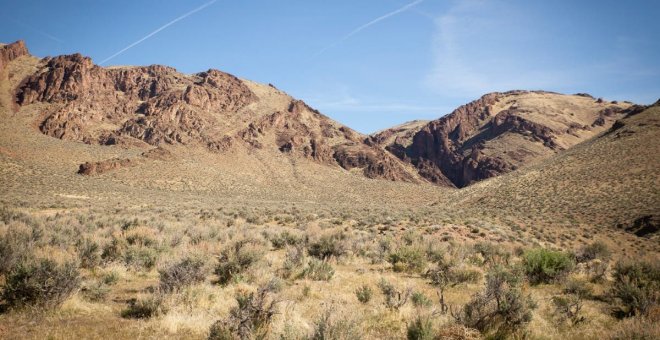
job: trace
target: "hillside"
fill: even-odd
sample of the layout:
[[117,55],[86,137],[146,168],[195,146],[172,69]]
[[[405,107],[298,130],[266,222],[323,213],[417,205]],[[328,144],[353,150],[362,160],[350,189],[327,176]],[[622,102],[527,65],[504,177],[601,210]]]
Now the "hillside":
[[[130,158],[90,159],[79,169],[82,174],[98,174],[137,164],[149,163],[153,155],[166,155],[169,160],[178,160],[177,147],[201,149],[213,154],[224,155],[234,153],[257,153],[268,162],[282,157],[292,162],[312,163],[326,166],[330,171],[347,170],[367,177],[408,182],[419,182],[420,178],[409,167],[379,148],[364,143],[364,136],[332,120],[298,100],[294,99],[273,87],[242,80],[220,71],[210,70],[191,75],[184,75],[169,67],[155,65],[144,67],[119,67],[103,68],[93,64],[92,60],[78,54],[41,59],[31,58],[22,41],[1,47],[6,57],[1,66],[13,75],[4,95],[14,97],[16,105],[12,109],[19,116],[32,115],[34,125],[45,135],[63,140],[103,146],[113,146],[128,150],[140,150],[141,156]],[[158,151],[147,151],[158,146]]]
[[469,216],[478,214],[504,216],[511,221],[517,221],[529,233],[530,227],[553,235],[554,242],[560,239],[572,240],[571,234],[606,234],[614,233],[618,229],[639,237],[655,239],[653,248],[657,250],[658,226],[658,213],[660,209],[660,102],[648,107],[633,107],[624,118],[620,119],[607,131],[595,138],[526,168],[453,192],[439,203],[460,211]]
[[444,184],[448,178],[456,187],[464,187],[478,181],[515,170],[523,166],[546,158],[591,138],[608,129],[616,119],[622,117],[629,103],[609,102],[586,95],[567,95],[538,91],[512,91],[503,93],[491,93],[460,107],[448,115],[423,125],[418,124],[390,129],[371,136],[373,142],[384,147],[402,160],[415,166],[421,176],[435,183]]

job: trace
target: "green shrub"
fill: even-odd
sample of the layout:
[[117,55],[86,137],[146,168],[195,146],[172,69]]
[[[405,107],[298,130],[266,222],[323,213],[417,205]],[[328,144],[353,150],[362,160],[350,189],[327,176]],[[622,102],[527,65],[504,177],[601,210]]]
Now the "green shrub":
[[359,302],[366,304],[371,300],[373,292],[371,288],[367,285],[364,285],[356,289],[355,293]]
[[130,246],[123,255],[123,259],[126,265],[132,267],[136,269],[149,270],[153,269],[156,265],[158,260],[159,255],[157,251],[151,248]]
[[33,240],[31,235],[27,230],[19,229],[9,229],[4,235],[0,235],[0,275],[6,274],[15,264],[24,260],[29,257],[30,249],[32,248]]
[[597,259],[603,260],[607,260],[611,257],[611,252],[606,244],[600,241],[597,241],[581,248],[575,255],[577,263],[582,263],[590,261]]
[[316,259],[310,259],[303,271],[301,275],[303,277],[311,279],[311,280],[328,281],[332,278],[335,272],[331,265],[325,261],[323,261]]
[[77,253],[80,260],[80,267],[85,268],[91,269],[99,265],[101,261],[101,254],[100,247],[97,243],[90,239],[86,238],[82,239],[79,239],[76,244]]
[[615,264],[613,276],[614,280],[611,292],[611,294],[622,306],[622,311],[626,316],[641,315],[646,315],[660,300],[660,267],[657,263],[639,262],[619,262]]
[[346,253],[346,246],[343,241],[346,236],[342,233],[335,233],[337,234],[327,235],[321,236],[317,241],[311,242],[308,246],[308,254],[312,256],[322,260],[326,260],[332,257],[340,257]]
[[474,251],[482,257],[485,265],[493,266],[494,265],[508,265],[511,255],[511,253],[507,251],[502,247],[492,243],[484,242],[478,242],[473,247]]
[[410,246],[404,246],[389,254],[388,258],[388,262],[391,263],[395,272],[420,273],[425,269],[427,264],[426,259],[425,252],[421,249]]
[[224,250],[219,257],[219,261],[215,269],[215,274],[217,275],[219,284],[226,284],[240,275],[263,258],[265,251],[258,240],[249,239],[245,239],[236,242]]
[[574,264],[571,258],[568,254],[562,252],[549,250],[542,248],[535,249],[526,251],[523,255],[523,265],[528,278],[532,284],[545,283],[550,283],[565,277],[572,269]]
[[386,307],[393,310],[397,310],[405,304],[411,296],[412,292],[412,288],[406,288],[404,289],[395,287],[394,285],[382,278],[378,285],[381,291],[385,297],[385,303]]
[[425,295],[424,293],[420,292],[414,292],[411,297],[412,304],[416,307],[430,307],[432,304],[432,300]]
[[362,339],[363,337],[359,325],[355,322],[338,313],[332,308],[327,308],[321,315],[314,325],[313,333],[309,339],[312,340],[333,340],[356,339]]
[[292,234],[288,231],[283,231],[283,232],[271,236],[270,241],[275,249],[282,249],[288,246],[294,246],[301,243],[302,239],[296,235]]
[[530,297],[523,296],[521,288],[522,278],[520,273],[497,265],[486,275],[486,285],[484,291],[475,294],[469,302],[457,313],[452,313],[457,322],[467,327],[476,329],[484,333],[491,333],[497,337],[504,337],[522,329],[532,319],[532,311],[536,306]]
[[167,292],[177,291],[181,288],[204,281],[206,274],[204,261],[202,259],[193,257],[187,257],[177,262],[164,267],[159,270],[160,278],[160,287],[162,291]]
[[80,285],[80,276],[77,264],[70,262],[59,264],[52,260],[48,259],[41,259],[33,261],[26,260],[15,264],[9,271],[6,276],[4,288],[2,296],[6,304],[11,307],[33,306],[46,307],[54,307],[58,306],[62,303],[70,296],[76,292]]
[[431,340],[436,339],[435,332],[433,325],[429,317],[417,316],[413,321],[407,325],[407,340]]

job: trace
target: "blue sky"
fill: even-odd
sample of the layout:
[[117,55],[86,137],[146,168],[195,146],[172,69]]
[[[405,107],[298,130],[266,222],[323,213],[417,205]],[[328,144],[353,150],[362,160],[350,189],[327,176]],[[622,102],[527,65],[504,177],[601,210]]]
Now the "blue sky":
[[414,119],[435,119],[488,92],[515,89],[541,89],[567,93],[585,92],[612,100],[628,100],[648,105],[660,97],[660,1],[617,1],[429,0],[331,1],[313,0],[265,1],[196,0],[178,1],[154,0],[64,0],[60,1],[0,0],[0,42],[25,39],[33,55],[42,56],[79,52],[99,63],[159,29],[163,29],[108,60],[104,65],[133,65],[166,64],[188,74],[215,68],[255,81],[270,83],[317,108],[327,115],[359,131],[368,133]]

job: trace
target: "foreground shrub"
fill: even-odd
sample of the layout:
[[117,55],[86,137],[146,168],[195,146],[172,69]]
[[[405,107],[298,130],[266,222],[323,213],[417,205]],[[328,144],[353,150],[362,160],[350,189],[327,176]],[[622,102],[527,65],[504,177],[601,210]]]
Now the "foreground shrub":
[[333,308],[327,308],[321,315],[314,325],[314,329],[312,334],[309,338],[310,340],[361,339],[363,338],[359,325],[354,321],[344,317],[341,313],[337,313]]
[[300,276],[313,280],[322,281],[329,281],[333,276],[335,272],[333,267],[327,262],[316,259],[310,259],[310,260],[305,268]]
[[204,281],[206,274],[204,261],[202,259],[191,257],[186,257],[178,262],[165,266],[159,270],[160,278],[160,287],[162,291],[167,292],[175,291],[187,286]]
[[332,257],[340,257],[346,253],[346,246],[343,240],[347,237],[342,233],[337,233],[330,235],[323,235],[316,241],[311,242],[308,246],[308,254],[312,256],[322,260],[326,260]]
[[523,265],[527,276],[531,283],[535,284],[542,283],[551,283],[564,277],[570,272],[573,267],[573,262],[571,258],[568,254],[562,252],[549,250],[542,248],[528,250],[523,255]]
[[144,319],[166,314],[167,310],[161,293],[138,299],[131,299],[129,302],[129,306],[121,312],[121,316],[125,318]]
[[274,249],[282,249],[288,246],[294,246],[301,243],[302,239],[299,237],[293,234],[288,231],[284,231],[280,233],[270,236],[270,241]]
[[643,262],[618,262],[615,266],[613,275],[614,281],[611,292],[612,297],[621,304],[623,312],[625,316],[641,315],[646,315],[653,306],[657,305],[660,300],[660,265]]
[[271,321],[276,312],[278,301],[272,298],[270,286],[262,286],[255,292],[240,292],[235,296],[238,306],[231,309],[229,316],[225,319],[217,321],[212,325],[208,339],[212,340],[237,339],[264,339],[269,335]]
[[13,266],[7,274],[2,297],[6,304],[11,307],[33,306],[46,307],[57,307],[78,290],[80,286],[80,276],[77,264],[73,262],[68,262],[61,264],[49,259],[41,259],[34,261],[23,261]]
[[215,269],[215,274],[217,275],[219,284],[226,284],[244,272],[259,261],[264,255],[264,249],[258,241],[253,239],[244,239],[236,242],[224,250],[219,257],[219,261]]
[[368,303],[371,299],[373,294],[372,288],[367,285],[364,285],[356,289],[355,293],[358,300],[360,302],[364,304]]
[[609,249],[606,244],[600,241],[595,242],[590,244],[583,247],[577,251],[575,256],[578,263],[582,263],[591,261],[597,259],[604,260],[609,260],[611,253]]
[[406,332],[408,340],[431,340],[436,339],[434,328],[432,323],[429,317],[417,316],[412,322],[407,325],[407,332]]
[[425,251],[421,249],[410,246],[404,246],[389,254],[387,262],[391,263],[395,272],[420,273],[425,269],[427,264]]
[[405,304],[411,296],[412,292],[412,288],[399,288],[395,286],[391,283],[382,278],[378,285],[381,291],[385,297],[385,306],[390,309],[397,310]]
[[4,234],[0,235],[0,275],[6,274],[15,264],[27,258],[33,242],[32,237],[27,230],[20,229],[10,229]]
[[476,329],[484,333],[493,333],[500,338],[522,329],[532,319],[532,311],[536,306],[530,297],[524,296],[521,289],[522,277],[520,273],[497,265],[487,274],[485,290],[473,296],[471,300],[457,313],[451,312],[457,322],[467,327]]
[[76,244],[77,253],[80,260],[80,265],[82,268],[86,268],[90,269],[95,267],[100,264],[101,260],[101,253],[100,246],[94,241],[85,237],[84,239],[79,239]]

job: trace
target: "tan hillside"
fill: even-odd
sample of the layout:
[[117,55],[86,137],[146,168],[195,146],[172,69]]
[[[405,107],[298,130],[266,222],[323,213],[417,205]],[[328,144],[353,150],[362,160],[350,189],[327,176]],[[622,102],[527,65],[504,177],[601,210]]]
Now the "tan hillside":
[[524,221],[522,225],[539,227],[551,232],[560,225],[565,225],[569,231],[587,225],[596,226],[594,233],[609,233],[615,229],[627,230],[640,236],[658,238],[658,214],[660,210],[660,102],[646,108],[637,106],[628,111],[628,115],[601,135],[529,167],[454,192],[442,203],[448,205],[448,209],[466,210],[466,214],[490,214],[504,216],[513,220]]
[[463,187],[478,181],[515,170],[522,166],[541,160],[597,135],[609,128],[630,104],[609,102],[586,95],[567,95],[538,91],[510,91],[512,92],[487,94],[477,100],[460,107],[450,114],[420,127],[416,123],[410,128],[395,128],[373,135],[372,139],[403,160],[416,166],[421,176],[437,183],[444,183],[446,177],[456,186]]

